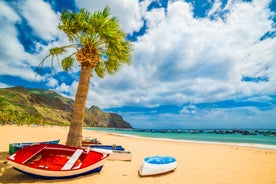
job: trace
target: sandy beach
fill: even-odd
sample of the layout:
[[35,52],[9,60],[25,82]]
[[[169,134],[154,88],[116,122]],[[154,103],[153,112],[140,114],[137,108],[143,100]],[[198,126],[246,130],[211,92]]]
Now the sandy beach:
[[[6,159],[8,156],[8,144],[14,142],[45,141],[55,139],[60,139],[61,144],[65,143],[68,130],[68,127],[22,127],[7,125],[9,126],[0,126],[1,143],[0,146],[0,183],[73,183],[79,183],[84,184],[88,183],[107,184],[113,183],[126,184],[138,184],[142,183],[149,184],[184,184],[233,184],[276,184],[276,150],[274,150],[226,145],[209,144],[182,142],[176,142],[160,140],[154,140],[139,138],[127,137],[92,131],[84,130],[83,136],[94,137],[101,141],[104,144],[113,144],[122,145],[127,151],[131,151],[134,155],[132,161],[106,161],[105,165],[100,173],[83,176],[71,179],[61,180],[44,180],[32,178],[13,169]],[[177,161],[177,168],[174,172],[163,175],[148,177],[139,177],[138,172],[143,159],[151,155],[169,155],[175,157]]]

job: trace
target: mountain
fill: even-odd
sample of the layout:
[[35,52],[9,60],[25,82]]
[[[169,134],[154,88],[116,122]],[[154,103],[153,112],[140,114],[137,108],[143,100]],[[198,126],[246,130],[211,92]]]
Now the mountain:
[[[8,110],[17,111],[20,113],[26,113],[32,115],[38,115],[43,117],[47,122],[52,124],[69,125],[74,102],[72,99],[64,97],[53,91],[44,89],[31,89],[18,86],[19,87],[4,88],[0,88],[0,103],[5,103],[4,110]],[[127,128],[132,128],[130,124],[124,120],[120,115],[113,113],[103,112],[98,106],[93,106],[88,109],[86,109],[85,120],[84,119],[85,126],[102,127]]]
[[108,113],[101,111],[101,109],[100,108],[96,106],[92,106],[86,111],[85,118],[85,122],[88,126],[95,127],[114,127],[127,128],[131,128],[131,125],[127,122],[123,120],[122,116],[119,115],[114,113]]

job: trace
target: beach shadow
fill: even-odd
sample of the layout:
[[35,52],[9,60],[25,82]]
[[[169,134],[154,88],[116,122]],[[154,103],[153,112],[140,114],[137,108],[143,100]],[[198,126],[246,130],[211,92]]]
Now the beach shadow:
[[141,178],[153,178],[162,177],[172,174],[170,173],[174,173],[176,169],[173,170],[165,173],[156,174],[152,175],[145,175],[147,176],[140,175],[139,170],[138,172],[138,176]]
[[38,181],[28,176],[18,172],[13,169],[11,165],[7,160],[8,155],[9,156],[8,152],[0,152],[0,183],[20,183],[24,182],[29,183],[33,183]]
[[11,164],[7,161],[7,157],[9,156],[8,152],[0,152],[0,183],[4,183],[2,184],[9,183],[7,184],[14,183],[33,183],[37,182],[42,183],[55,183],[67,181],[72,181],[83,178],[83,177],[87,177],[99,174],[100,173],[94,173],[89,175],[76,177],[77,178],[65,179],[57,179],[45,180],[37,178],[34,178],[17,171],[12,168]]

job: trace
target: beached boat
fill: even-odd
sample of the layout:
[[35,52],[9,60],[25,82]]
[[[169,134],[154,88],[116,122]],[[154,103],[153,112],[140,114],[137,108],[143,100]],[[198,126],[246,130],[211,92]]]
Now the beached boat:
[[88,174],[96,172],[100,172],[103,166],[106,159],[109,155],[81,148],[76,148],[68,146],[57,144],[41,144],[37,145],[27,146],[17,151],[7,159],[12,163],[14,169],[31,176],[46,179],[55,179],[70,178]]
[[114,150],[106,149],[96,148],[92,148],[93,151],[95,151],[106,154],[109,154],[108,160],[112,160],[127,161],[131,161],[133,156],[133,155],[130,151]]
[[92,145],[88,147],[93,148],[104,149],[111,150],[115,150],[124,151],[125,150],[122,146],[118,145]]
[[56,139],[58,140],[54,140],[42,142],[32,142],[16,143],[10,143],[9,146],[9,154],[13,154],[16,151],[26,146],[40,144],[58,144],[60,140],[61,139]]
[[151,157],[146,157],[143,161],[141,167],[139,171],[139,175],[142,176],[148,176],[162,174],[175,170],[177,166],[176,159],[172,157],[168,156],[149,156]]
[[82,141],[82,146],[84,147],[88,147],[92,145],[101,145],[101,143],[98,139],[97,141],[97,138],[84,137]]

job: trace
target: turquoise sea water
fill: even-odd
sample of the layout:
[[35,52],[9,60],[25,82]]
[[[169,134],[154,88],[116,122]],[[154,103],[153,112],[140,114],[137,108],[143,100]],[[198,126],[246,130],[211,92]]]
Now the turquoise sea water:
[[85,129],[90,130],[111,133],[115,134],[119,134],[127,136],[134,136],[150,138],[159,139],[165,139],[173,141],[180,141],[205,142],[223,144],[241,145],[244,146],[256,147],[272,149],[276,149],[276,130],[163,130],[165,129],[160,130],[140,129],[125,129],[103,128],[90,128],[86,127]]
[[168,139],[174,141],[190,141],[205,142],[220,143],[242,145],[247,146],[267,148],[276,149],[276,130],[163,130],[135,129],[124,129],[102,128],[84,128],[89,130],[105,132],[124,135],[129,136],[135,136],[151,138],[160,139]]

